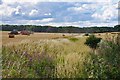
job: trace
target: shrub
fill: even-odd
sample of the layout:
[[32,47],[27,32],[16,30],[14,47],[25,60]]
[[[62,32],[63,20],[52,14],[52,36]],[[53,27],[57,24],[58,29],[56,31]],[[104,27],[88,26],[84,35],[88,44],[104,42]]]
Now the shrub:
[[87,33],[85,33],[84,36],[89,36],[89,34]]
[[89,46],[90,46],[90,48],[96,49],[97,45],[101,40],[101,38],[97,38],[93,35],[92,35],[90,36],[86,39],[86,40],[85,44]]

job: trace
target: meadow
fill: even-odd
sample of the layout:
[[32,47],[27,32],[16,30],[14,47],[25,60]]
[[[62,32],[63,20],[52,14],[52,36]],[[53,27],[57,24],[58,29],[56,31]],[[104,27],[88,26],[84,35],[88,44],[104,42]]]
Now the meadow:
[[[84,34],[76,34],[70,33],[72,34],[66,33],[36,33],[29,35],[31,36],[23,35],[16,35],[15,38],[9,38],[7,32],[2,32],[2,68],[3,66],[2,73],[2,77],[5,78],[54,78],[110,78],[114,78],[119,77],[120,70],[119,68],[120,60],[119,55],[120,57],[119,49],[120,51],[120,46],[112,42],[112,43],[106,40],[106,36],[108,38],[106,34],[107,33],[103,33],[93,34],[97,36],[95,37],[100,37],[103,39],[99,46],[97,50],[97,54],[92,53],[92,49],[87,46],[84,44],[88,36],[84,36]],[[113,34],[109,34],[110,37]],[[65,36],[62,35],[64,34]]]

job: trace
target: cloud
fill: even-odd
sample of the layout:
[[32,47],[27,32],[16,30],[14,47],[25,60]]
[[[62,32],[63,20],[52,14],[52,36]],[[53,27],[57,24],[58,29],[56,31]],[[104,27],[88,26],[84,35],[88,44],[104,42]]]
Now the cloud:
[[105,22],[115,19],[117,20],[118,15],[117,17],[118,14],[118,10],[116,8],[116,4],[112,4],[114,5],[109,5],[105,6],[107,5],[104,6],[100,9],[101,13],[99,11],[94,13],[92,16],[94,18],[104,22],[107,21]]
[[76,3],[74,7],[71,7],[67,9],[70,10],[75,11],[81,13],[82,13],[96,11],[94,10],[98,8],[96,5],[96,3],[91,3],[87,4],[89,3],[81,4]]
[[25,20],[27,24],[45,24],[46,22],[46,25],[49,21],[50,22],[54,20],[54,18],[43,18],[45,19],[37,20]]
[[117,21],[118,13],[117,15],[118,8],[117,3],[113,2],[112,0],[108,3],[98,2],[93,1],[95,0],[89,0],[81,2],[41,2],[38,0],[34,1],[36,2],[32,4],[32,1],[28,0],[30,1],[25,0],[27,1],[19,0],[21,1],[15,0],[3,0],[1,4],[0,5],[0,16],[2,16],[2,22],[5,24],[34,24],[39,25],[37,24],[45,25],[49,24],[50,25],[69,25],[80,26],[84,26],[101,25],[108,25],[113,23],[114,26],[115,22],[117,25]]
[[0,16],[9,16],[14,12],[15,8],[12,8],[6,4],[1,4],[0,7]]
[[29,13],[30,16],[32,16],[38,15],[38,10],[34,9],[30,11],[32,12]]
[[2,0],[2,2],[8,4],[21,3],[29,3],[27,2],[34,4],[38,3],[39,2],[43,2],[45,0]]
[[43,15],[51,15],[51,13],[46,13]]
[[14,10],[12,14],[15,15],[16,15],[20,16],[21,14],[21,16],[26,14],[23,12],[22,11],[22,7],[18,5]]
[[49,22],[54,20],[54,18],[47,18],[40,20],[40,22]]
[[60,1],[56,0],[2,0],[3,2],[8,4],[15,3],[20,3],[29,2],[35,4],[39,2],[108,2],[106,3],[115,2],[119,2],[119,0],[58,0]]
[[[113,27],[111,26],[116,25],[117,22],[115,21],[111,23],[99,23],[99,24],[94,22],[88,21],[80,21],[76,22],[70,22],[72,23],[66,22],[61,22],[59,23],[51,22],[43,25],[52,25],[57,27],[62,26],[72,26],[70,25],[77,27],[92,27],[96,26],[101,27],[108,26]],[[42,25],[41,23],[40,25]]]

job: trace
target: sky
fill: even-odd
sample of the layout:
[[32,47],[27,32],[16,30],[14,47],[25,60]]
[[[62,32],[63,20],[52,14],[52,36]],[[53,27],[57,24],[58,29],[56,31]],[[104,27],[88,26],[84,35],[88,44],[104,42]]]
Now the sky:
[[65,0],[44,0],[0,0],[0,15],[1,21],[0,19],[0,24],[10,24],[27,25],[43,25],[60,26],[72,26],[81,27],[85,27],[100,26],[98,27],[105,26],[114,26],[118,24],[118,16],[119,18],[118,12],[120,8],[118,5],[119,0]]

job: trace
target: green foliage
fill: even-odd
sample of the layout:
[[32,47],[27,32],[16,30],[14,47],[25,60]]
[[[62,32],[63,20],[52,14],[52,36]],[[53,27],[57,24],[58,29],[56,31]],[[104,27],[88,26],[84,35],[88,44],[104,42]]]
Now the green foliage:
[[120,25],[116,25],[115,27],[114,25],[114,28],[116,31],[120,31]]
[[85,65],[87,73],[89,76],[89,77],[94,78],[118,78],[120,77],[119,73],[120,75],[120,67],[119,69],[120,64],[120,60],[119,55],[120,57],[120,50],[119,52],[120,46],[117,45],[113,43],[109,42],[103,42],[105,43],[100,43],[100,45],[98,49],[98,53],[97,55],[93,53],[91,53],[89,58],[87,58],[86,67]]
[[71,37],[73,38],[69,38],[70,41],[75,42],[79,40],[80,39],[76,38]]
[[87,33],[85,33],[85,36],[89,36],[89,34]]
[[36,32],[42,32],[57,33],[86,33],[84,32],[93,33],[98,33],[109,32],[118,31],[119,29],[119,27],[114,27],[116,28],[110,27],[85,27],[81,28],[78,26],[79,27],[69,26],[62,26],[58,27],[54,26],[44,26],[38,25],[40,26],[36,25],[0,25],[0,27],[2,30],[3,31],[12,31],[13,29],[17,29],[19,31],[24,30],[24,29]]
[[90,36],[86,39],[86,40],[85,44],[89,46],[90,46],[90,48],[96,49],[97,45],[101,40],[101,38],[97,38],[93,35],[92,35]]

